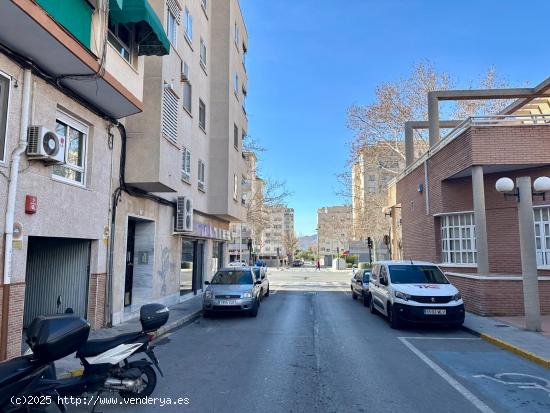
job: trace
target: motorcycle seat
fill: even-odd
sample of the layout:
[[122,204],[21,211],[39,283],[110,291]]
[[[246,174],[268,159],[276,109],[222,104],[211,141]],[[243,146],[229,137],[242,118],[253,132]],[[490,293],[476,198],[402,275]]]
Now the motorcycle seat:
[[[143,333],[139,332],[134,332],[130,333],[126,333],[118,335],[114,337],[101,339],[89,340],[77,351],[76,356],[81,358],[84,357],[89,357],[96,356],[109,350],[116,347],[121,344],[125,344],[134,340],[138,338]],[[144,342],[146,341],[146,337],[144,337]]]

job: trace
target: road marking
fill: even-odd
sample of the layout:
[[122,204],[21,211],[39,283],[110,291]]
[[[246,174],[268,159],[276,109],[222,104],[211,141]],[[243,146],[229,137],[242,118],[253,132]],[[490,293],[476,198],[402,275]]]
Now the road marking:
[[433,370],[452,386],[456,390],[460,393],[480,411],[484,413],[496,413],[491,408],[478,398],[439,366],[413,345],[404,337],[398,337],[399,340],[423,361]]
[[[512,385],[517,386],[521,389],[537,389],[542,390],[547,392],[550,398],[550,381],[544,378],[536,376],[520,373],[500,373],[493,376],[488,376],[483,374],[477,375],[472,376],[478,378],[486,378],[505,385]],[[520,378],[526,378],[531,381],[524,382],[512,381],[507,381],[502,378],[506,376],[510,378],[513,376]],[[533,379],[541,381],[546,384],[542,385],[533,381]]]

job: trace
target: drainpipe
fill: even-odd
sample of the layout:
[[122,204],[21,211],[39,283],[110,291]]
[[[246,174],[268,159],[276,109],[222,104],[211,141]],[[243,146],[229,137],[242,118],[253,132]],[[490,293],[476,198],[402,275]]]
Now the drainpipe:
[[4,285],[10,284],[12,275],[13,229],[19,169],[20,160],[27,147],[27,131],[29,120],[30,104],[32,75],[30,69],[25,69],[23,81],[23,90],[21,114],[19,144],[12,153],[8,191],[5,221],[5,241],[4,272]]

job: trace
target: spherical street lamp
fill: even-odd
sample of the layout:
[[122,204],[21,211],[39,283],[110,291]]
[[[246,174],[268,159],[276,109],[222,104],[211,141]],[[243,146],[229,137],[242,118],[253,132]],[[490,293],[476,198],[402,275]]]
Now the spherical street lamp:
[[495,186],[497,191],[501,193],[505,193],[512,192],[514,189],[515,185],[513,180],[507,177],[503,177],[498,179]]
[[546,192],[550,191],[550,178],[545,176],[541,176],[541,177],[536,178],[533,184],[533,187],[536,192]]

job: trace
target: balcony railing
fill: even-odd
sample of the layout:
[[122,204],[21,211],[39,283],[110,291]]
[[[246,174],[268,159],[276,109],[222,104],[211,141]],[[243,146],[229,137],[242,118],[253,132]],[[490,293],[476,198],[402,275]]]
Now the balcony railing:
[[516,114],[512,115],[501,115],[475,116],[469,117],[452,130],[439,141],[431,147],[421,156],[412,163],[391,181],[388,184],[388,188],[394,184],[415,169],[426,160],[462,134],[466,130],[471,127],[517,126],[545,125],[550,124],[550,115],[536,114]]

